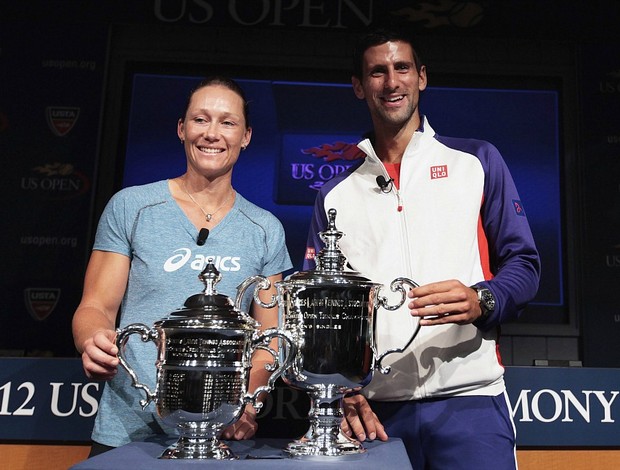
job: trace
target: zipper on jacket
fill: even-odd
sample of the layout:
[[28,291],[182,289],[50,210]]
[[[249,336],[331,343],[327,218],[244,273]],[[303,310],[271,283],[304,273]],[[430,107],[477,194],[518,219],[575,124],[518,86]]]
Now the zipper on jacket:
[[399,189],[396,186],[393,179],[389,174],[383,164],[381,164],[384,181],[387,181],[391,185],[390,189],[386,191],[384,186],[382,186],[380,182],[381,191],[385,193],[389,193],[393,191],[395,193],[397,200],[397,204],[396,208],[399,213],[403,211],[403,204]]

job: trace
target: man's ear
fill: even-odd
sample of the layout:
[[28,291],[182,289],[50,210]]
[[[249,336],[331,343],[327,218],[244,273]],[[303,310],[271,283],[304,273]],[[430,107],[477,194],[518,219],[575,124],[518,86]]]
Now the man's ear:
[[426,66],[422,65],[420,69],[419,76],[419,82],[418,86],[420,91],[422,91],[426,89],[428,82],[426,67]]
[[358,99],[365,99],[365,94],[362,85],[360,81],[357,77],[353,76],[352,76],[351,80],[352,82],[353,90],[355,94]]

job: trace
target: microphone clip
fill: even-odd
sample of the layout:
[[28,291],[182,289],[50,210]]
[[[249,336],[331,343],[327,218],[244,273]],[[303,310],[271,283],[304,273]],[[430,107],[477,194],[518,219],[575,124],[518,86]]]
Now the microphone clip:
[[393,184],[393,178],[386,180],[384,176],[380,175],[376,177],[376,181],[382,193],[388,193],[392,190]]
[[199,246],[203,246],[205,243],[209,235],[209,230],[206,228],[201,228],[197,237],[196,244]]

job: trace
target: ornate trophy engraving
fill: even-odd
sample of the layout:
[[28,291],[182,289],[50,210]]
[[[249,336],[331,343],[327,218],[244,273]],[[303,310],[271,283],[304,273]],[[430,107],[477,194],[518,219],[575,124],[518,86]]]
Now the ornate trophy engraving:
[[[233,459],[237,458],[227,446],[218,439],[225,427],[237,421],[248,403],[259,409],[263,405],[257,399],[260,394],[272,390],[276,380],[291,363],[297,348],[288,332],[277,329],[268,329],[260,334],[258,322],[241,310],[241,301],[246,290],[251,284],[258,282],[253,294],[254,301],[269,309],[277,304],[275,298],[267,305],[258,298],[258,290],[270,288],[270,281],[261,275],[247,278],[237,289],[236,302],[216,292],[215,285],[222,278],[210,259],[208,264],[199,276],[206,286],[203,292],[189,297],[182,308],[172,313],[166,318],[156,322],[152,328],[136,323],[117,330],[117,343],[120,363],[130,375],[133,387],[143,390],[147,397],[140,402],[143,408],[154,400],[158,414],[165,423],[175,428],[181,437],[161,455],[161,459]],[[124,356],[124,347],[131,334],[140,334],[143,342],[154,341],[158,350],[156,387],[153,392],[139,380]],[[252,394],[247,393],[252,353],[258,349],[267,350],[275,360],[265,368],[272,372],[267,385],[260,387]],[[282,362],[269,344],[275,337],[288,346]]]
[[[370,382],[374,369],[379,368],[383,374],[389,373],[389,367],[382,367],[381,362],[386,355],[405,351],[419,331],[419,323],[406,345],[401,349],[391,349],[379,355],[374,342],[376,314],[379,307],[396,311],[406,300],[405,284],[417,288],[417,283],[405,278],[394,279],[390,289],[401,294],[400,302],[395,305],[388,305],[388,300],[380,295],[381,284],[371,282],[356,272],[344,270],[346,259],[338,247],[338,241],[343,235],[335,226],[336,210],[330,208],[328,229],[320,234],[325,246],[317,256],[317,268],[313,271],[299,272],[276,284],[278,290],[281,316],[279,325],[291,333],[298,350],[292,365],[283,373],[283,380],[289,385],[307,392],[312,400],[309,414],[310,428],[303,437],[288,444],[285,451],[290,457],[322,458],[337,456],[355,458],[366,451],[360,442],[345,435],[340,428],[343,417],[342,400],[347,393],[359,391]],[[280,352],[285,352],[288,346],[284,344]]]

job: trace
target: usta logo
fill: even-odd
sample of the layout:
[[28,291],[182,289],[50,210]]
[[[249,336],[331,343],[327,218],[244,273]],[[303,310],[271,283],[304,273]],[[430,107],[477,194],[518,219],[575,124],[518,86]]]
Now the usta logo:
[[215,266],[219,271],[239,271],[241,267],[240,264],[240,257],[222,256],[207,256],[199,254],[195,255],[192,260],[192,251],[188,248],[181,248],[174,251],[175,254],[166,260],[164,264],[164,271],[169,272],[173,272],[178,270],[184,266],[189,262],[192,269],[198,271],[202,271],[207,264],[207,260],[212,258]]

